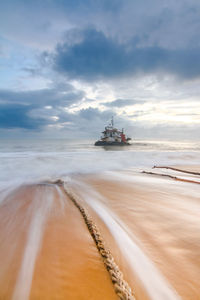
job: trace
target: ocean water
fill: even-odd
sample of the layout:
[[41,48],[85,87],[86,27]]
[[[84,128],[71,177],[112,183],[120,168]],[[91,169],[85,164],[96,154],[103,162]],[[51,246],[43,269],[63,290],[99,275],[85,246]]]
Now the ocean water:
[[0,186],[9,183],[19,183],[52,179],[63,178],[71,174],[82,173],[97,173],[110,170],[108,171],[137,168],[151,167],[155,165],[200,164],[200,142],[182,141],[184,142],[168,141],[149,141],[141,140],[133,141],[132,146],[116,147],[95,147],[92,141],[78,141],[56,140],[1,140],[0,145]]

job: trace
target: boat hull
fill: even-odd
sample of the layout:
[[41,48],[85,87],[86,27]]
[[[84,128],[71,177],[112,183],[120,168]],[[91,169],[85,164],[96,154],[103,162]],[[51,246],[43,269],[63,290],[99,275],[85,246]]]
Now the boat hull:
[[96,141],[94,145],[97,146],[129,146],[130,144],[131,143],[123,142],[115,142],[117,141],[110,142],[102,141],[98,140],[100,141]]

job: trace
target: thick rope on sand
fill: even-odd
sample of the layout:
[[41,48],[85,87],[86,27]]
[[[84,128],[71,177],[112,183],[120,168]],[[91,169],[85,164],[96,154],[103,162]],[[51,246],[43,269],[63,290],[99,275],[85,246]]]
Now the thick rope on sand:
[[101,256],[103,260],[103,262],[109,274],[114,287],[115,292],[119,298],[119,299],[124,300],[133,300],[137,299],[133,296],[131,289],[128,284],[123,278],[123,275],[119,268],[115,262],[113,257],[110,252],[106,247],[102,237],[97,227],[87,212],[78,202],[76,198],[72,193],[68,191],[61,180],[59,180],[55,182],[54,183],[63,187],[65,192],[70,199],[78,209],[83,217],[83,218],[92,237]]
[[175,171],[189,174],[196,175],[200,175],[200,173],[198,172],[194,172],[185,170],[172,167],[164,166],[153,166],[153,169],[156,168],[164,169],[162,168],[167,169],[169,169]]
[[189,183],[200,184],[200,182],[198,181],[191,180],[187,179],[185,179],[178,177],[166,174],[161,174],[152,172],[142,171],[141,173],[147,174],[149,175],[153,175],[167,177],[173,179],[177,181],[180,181]]

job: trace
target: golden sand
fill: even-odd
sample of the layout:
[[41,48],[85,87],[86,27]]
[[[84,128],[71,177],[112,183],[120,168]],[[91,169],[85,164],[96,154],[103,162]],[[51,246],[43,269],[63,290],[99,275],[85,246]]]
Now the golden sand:
[[[77,209],[65,196],[63,209],[57,195],[55,188],[48,187],[53,193],[53,208],[50,212],[45,228],[43,238],[36,260],[31,286],[30,295],[30,299],[117,299],[112,284],[94,243]],[[34,191],[40,189],[40,193],[45,192],[46,187],[40,186],[30,187],[22,188],[15,194],[14,201],[18,203],[17,207],[11,208],[12,203],[7,203],[1,207],[0,214],[1,227],[0,236],[1,243],[0,252],[1,269],[0,272],[0,299],[11,299],[16,288],[16,284],[23,259],[25,245],[27,241],[28,227],[30,223],[32,215],[29,210],[31,201],[34,201]],[[18,288],[18,296],[15,297],[20,300],[20,295],[24,296],[23,286]],[[14,223],[9,230],[3,223],[7,222]],[[29,270],[29,263],[25,271],[28,276]],[[23,285],[27,284],[25,276]],[[28,215],[27,220],[23,219]]]
[[[106,203],[110,209],[116,213],[119,217],[127,226],[136,238],[140,246],[182,298],[186,300],[200,300],[200,261],[199,257],[200,241],[200,199],[198,194],[193,195],[192,190],[196,188],[200,191],[200,188],[189,183],[185,186],[188,190],[188,195],[184,195],[184,190],[181,189],[181,183],[178,183],[178,190],[175,183],[171,181],[170,186],[165,184],[171,180],[166,179],[158,180],[157,184],[150,185],[143,183],[132,183],[126,184],[113,181],[107,181],[99,178],[94,180],[90,178],[89,181],[105,198],[110,200]],[[129,266],[119,256],[118,251],[106,233],[104,237],[117,258],[117,261],[125,274],[130,274]],[[137,289],[138,286],[133,277],[129,277],[130,284]],[[104,227],[97,218],[98,226],[105,232]],[[138,299],[143,299],[139,290]]]

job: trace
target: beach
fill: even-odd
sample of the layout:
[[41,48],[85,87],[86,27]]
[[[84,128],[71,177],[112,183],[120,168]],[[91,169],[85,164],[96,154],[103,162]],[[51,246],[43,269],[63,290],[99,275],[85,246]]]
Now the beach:
[[[4,188],[1,193],[0,214],[0,259],[1,263],[0,278],[0,298],[7,299],[118,299],[111,279],[100,254],[80,212],[69,197],[72,193],[78,202],[87,212],[99,231],[106,246],[123,275],[124,280],[128,283],[135,299],[144,300],[180,299],[195,300],[199,299],[200,284],[199,235],[200,221],[199,216],[200,206],[199,197],[200,187],[198,183],[200,176],[163,168],[151,168],[147,167],[139,169],[107,170],[96,173],[80,173],[68,175],[62,178],[62,186],[51,180],[41,180],[37,182],[17,185],[11,189]],[[200,172],[199,165],[172,165],[182,171]],[[189,181],[179,181],[185,178]],[[148,174],[153,172],[157,174]]]
[[200,92],[200,1],[195,1],[69,0],[15,0],[0,2],[0,300],[200,300]]

